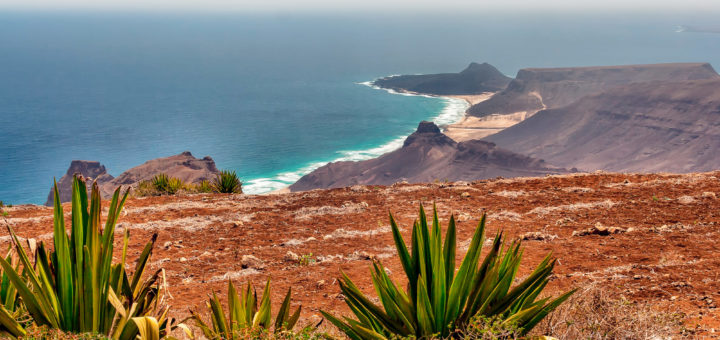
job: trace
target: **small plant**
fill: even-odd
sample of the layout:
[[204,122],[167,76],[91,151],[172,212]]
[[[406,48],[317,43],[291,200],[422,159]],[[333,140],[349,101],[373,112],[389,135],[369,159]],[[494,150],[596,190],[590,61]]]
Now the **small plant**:
[[313,254],[311,253],[307,254],[301,255],[298,261],[298,265],[301,266],[307,266],[315,263],[317,261],[313,258]]
[[210,182],[206,180],[204,180],[199,183],[195,185],[194,190],[195,192],[200,193],[209,193],[213,192],[213,188]]
[[382,305],[376,305],[358,289],[349,277],[342,273],[338,281],[345,300],[357,319],[346,318],[342,320],[324,311],[320,312],[351,339],[387,339],[395,337],[409,337],[426,338],[435,336],[445,338],[467,328],[473,318],[478,316],[493,320],[494,327],[504,329],[516,327],[521,336],[525,335],[548,314],[575,292],[570,291],[555,299],[538,298],[549,281],[556,261],[549,255],[523,280],[513,287],[520,264],[522,254],[519,241],[508,245],[503,244],[502,233],[497,234],[484,260],[480,262],[481,250],[484,243],[485,216],[480,220],[459,270],[455,272],[456,242],[455,218],[451,217],[443,243],[437,212],[434,208],[431,230],[428,226],[424,209],[421,205],[418,219],[414,224],[411,237],[411,252],[407,247],[394,218],[390,214],[390,224],[400,260],[408,281],[408,291],[402,290],[392,281],[379,261],[373,261],[371,273],[373,283]]
[[[5,206],[3,202],[4,201],[0,201],[0,216],[6,217],[10,214],[8,212],[4,211]],[[8,205],[8,207],[11,207],[11,205]]]
[[234,171],[224,170],[217,174],[212,184],[214,191],[221,193],[242,193],[242,183]]
[[151,182],[156,190],[157,191],[161,193],[163,193],[167,192],[168,184],[169,186],[170,179],[168,175],[164,173],[162,173],[155,175],[151,180]]
[[161,192],[157,190],[155,186],[152,181],[144,180],[139,182],[133,193],[136,197],[156,196],[161,194]]
[[184,183],[180,179],[173,177],[169,177],[166,173],[161,173],[154,176],[150,181],[156,192],[160,194],[167,194],[171,195],[175,194],[184,187]]
[[168,182],[168,186],[167,187],[166,192],[171,195],[175,194],[179,191],[185,187],[184,183],[180,179],[173,177],[171,177]]
[[299,306],[294,313],[290,315],[291,288],[287,293],[274,322],[272,322],[271,305],[270,279],[267,280],[259,306],[257,299],[257,293],[249,282],[244,290],[239,295],[232,282],[228,281],[228,314],[226,314],[218,297],[214,291],[207,304],[210,311],[211,326],[204,322],[200,316],[191,310],[192,318],[208,339],[222,339],[226,340],[245,339],[254,332],[269,332],[272,327],[274,333],[292,330],[300,315],[301,307]]

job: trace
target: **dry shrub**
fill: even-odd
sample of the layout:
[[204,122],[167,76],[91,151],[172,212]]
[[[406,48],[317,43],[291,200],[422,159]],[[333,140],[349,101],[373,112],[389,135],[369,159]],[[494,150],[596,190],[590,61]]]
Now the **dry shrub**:
[[684,313],[667,309],[661,310],[652,307],[646,304],[634,303],[623,298],[613,298],[607,292],[597,285],[592,285],[580,290],[548,316],[533,330],[533,334],[548,335],[562,339],[664,339],[687,335],[683,326]]

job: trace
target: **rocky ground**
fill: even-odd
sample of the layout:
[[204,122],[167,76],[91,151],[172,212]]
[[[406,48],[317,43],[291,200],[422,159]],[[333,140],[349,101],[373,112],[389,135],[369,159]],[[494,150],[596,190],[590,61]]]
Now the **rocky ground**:
[[[652,175],[596,173],[479,181],[467,183],[398,184],[390,186],[357,186],[348,188],[270,195],[196,195],[135,198],[128,200],[119,226],[131,230],[131,256],[136,257],[153,232],[160,235],[151,265],[166,270],[175,316],[187,315],[188,308],[202,308],[210,290],[224,291],[228,278],[239,284],[251,280],[258,286],[270,275],[274,288],[274,301],[278,304],[288,286],[293,288],[295,302],[303,304],[304,322],[319,320],[319,309],[347,313],[335,279],[342,269],[364,290],[374,295],[368,273],[371,258],[379,259],[388,266],[394,279],[402,280],[402,270],[395,254],[387,216],[390,210],[399,222],[407,238],[419,205],[436,203],[442,222],[446,224],[452,212],[459,221],[458,248],[464,251],[481,214],[488,213],[488,238],[503,229],[509,236],[524,238],[525,251],[521,278],[550,251],[560,260],[548,291],[555,292],[596,284],[613,296],[650,304],[659,310],[674,308],[686,313],[686,327],[700,327],[710,337],[720,325],[720,314],[716,308],[720,297],[720,261],[717,243],[720,225],[720,172],[680,175]],[[41,206],[16,206],[4,209],[9,215],[6,220],[22,236],[51,242],[52,210]],[[2,227],[0,241],[4,247],[8,242],[7,231]]]

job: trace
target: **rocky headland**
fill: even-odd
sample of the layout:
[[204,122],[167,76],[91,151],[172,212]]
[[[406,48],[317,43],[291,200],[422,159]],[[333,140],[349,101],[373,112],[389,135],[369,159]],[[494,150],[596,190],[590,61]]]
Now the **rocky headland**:
[[322,188],[334,188],[362,184],[377,184],[386,185],[403,181],[414,183],[441,181],[468,181],[499,177],[542,176],[549,174],[565,173],[567,170],[551,166],[543,161],[518,154],[498,147],[493,143],[480,140],[475,140],[459,143],[443,134],[435,124],[430,122],[421,122],[416,131],[406,139],[402,148],[374,159],[358,162],[349,161],[329,163],[304,176],[297,182],[289,187],[291,191],[299,191]]
[[401,92],[410,92],[442,96],[449,95],[468,95],[479,94],[487,92],[495,92],[504,89],[512,79],[503,74],[493,66],[487,63],[471,63],[467,68],[458,73],[450,73],[419,75],[404,75],[381,78],[374,81],[373,84],[380,87]]
[[[132,168],[122,173],[116,178],[108,174],[105,167],[97,161],[91,161],[73,160],[65,175],[58,182],[58,189],[61,202],[68,202],[71,197],[72,178],[74,174],[79,174],[88,179],[87,184],[91,185],[92,181],[98,181],[102,198],[109,198],[118,187],[132,187],[145,180],[150,180],[154,176],[162,172],[169,176],[178,178],[186,183],[198,183],[204,180],[211,180],[219,173],[214,161],[209,155],[203,158],[195,158],[188,150],[180,154],[168,157],[154,159]],[[46,202],[47,207],[53,205],[53,193],[51,189]]]

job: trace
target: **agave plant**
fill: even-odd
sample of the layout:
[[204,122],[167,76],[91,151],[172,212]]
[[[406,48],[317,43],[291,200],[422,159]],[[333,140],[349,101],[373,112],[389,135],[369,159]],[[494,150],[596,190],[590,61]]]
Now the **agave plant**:
[[245,289],[239,295],[232,282],[228,280],[228,307],[229,315],[225,313],[220,300],[214,292],[207,302],[207,306],[210,310],[211,327],[207,325],[197,313],[191,311],[192,317],[205,336],[210,339],[244,339],[250,331],[257,329],[269,331],[274,325],[274,332],[293,329],[300,315],[301,305],[296,309],[294,313],[290,315],[291,288],[287,292],[274,323],[272,323],[270,294],[270,279],[267,280],[259,307],[257,303],[257,294],[249,282]]
[[217,192],[222,193],[242,193],[242,183],[234,171],[227,170],[223,170],[218,174],[217,174],[212,184],[213,189]]
[[[25,330],[19,321],[26,312],[18,297],[17,289],[10,283],[7,273],[0,270],[0,298],[0,336],[9,337],[20,337],[26,334]],[[16,271],[20,271],[20,265],[16,258],[12,257],[12,247],[4,259],[4,260],[13,265]],[[27,274],[21,271],[23,278],[27,278]]]
[[[97,183],[93,184],[89,208],[85,181],[75,176],[72,186],[72,206],[70,236],[66,231],[64,217],[56,183],[54,189],[54,208],[53,251],[48,250],[42,242],[38,244],[33,264],[10,225],[8,229],[22,268],[12,265],[8,259],[0,257],[0,265],[7,280],[3,277],[3,288],[8,283],[16,290],[32,320],[38,326],[74,333],[87,333],[102,334],[115,339],[135,339],[138,335],[143,339],[157,339],[169,330],[171,322],[167,317],[167,308],[159,311],[160,287],[158,281],[161,271],[157,271],[147,279],[143,279],[156,237],[147,243],[136,264],[134,274],[128,275],[125,269],[129,232],[125,231],[120,263],[112,264],[114,234],[117,221],[127,196],[127,190],[121,199],[120,190],[116,190],[111,201],[104,229],[101,229],[101,201]],[[0,323],[7,329],[18,326],[0,312]],[[157,311],[159,318],[153,316]]]
[[396,336],[441,337],[457,336],[474,316],[481,315],[490,318],[501,318],[501,324],[517,327],[523,335],[528,333],[536,324],[571,295],[573,290],[553,299],[538,297],[547,284],[555,263],[550,253],[530,275],[512,288],[523,255],[518,241],[506,246],[502,241],[502,233],[498,234],[483,262],[479,262],[484,239],[485,216],[480,220],[459,270],[455,271],[456,245],[456,226],[452,216],[443,242],[437,212],[434,208],[432,230],[428,228],[425,212],[421,205],[419,219],[414,222],[411,238],[412,247],[410,252],[391,213],[390,222],[396,247],[408,281],[408,291],[401,290],[387,275],[381,263],[374,261],[371,270],[372,280],[382,306],[375,305],[343,272],[338,281],[346,302],[357,319],[346,318],[340,319],[324,311],[323,315],[351,339],[388,339]]

